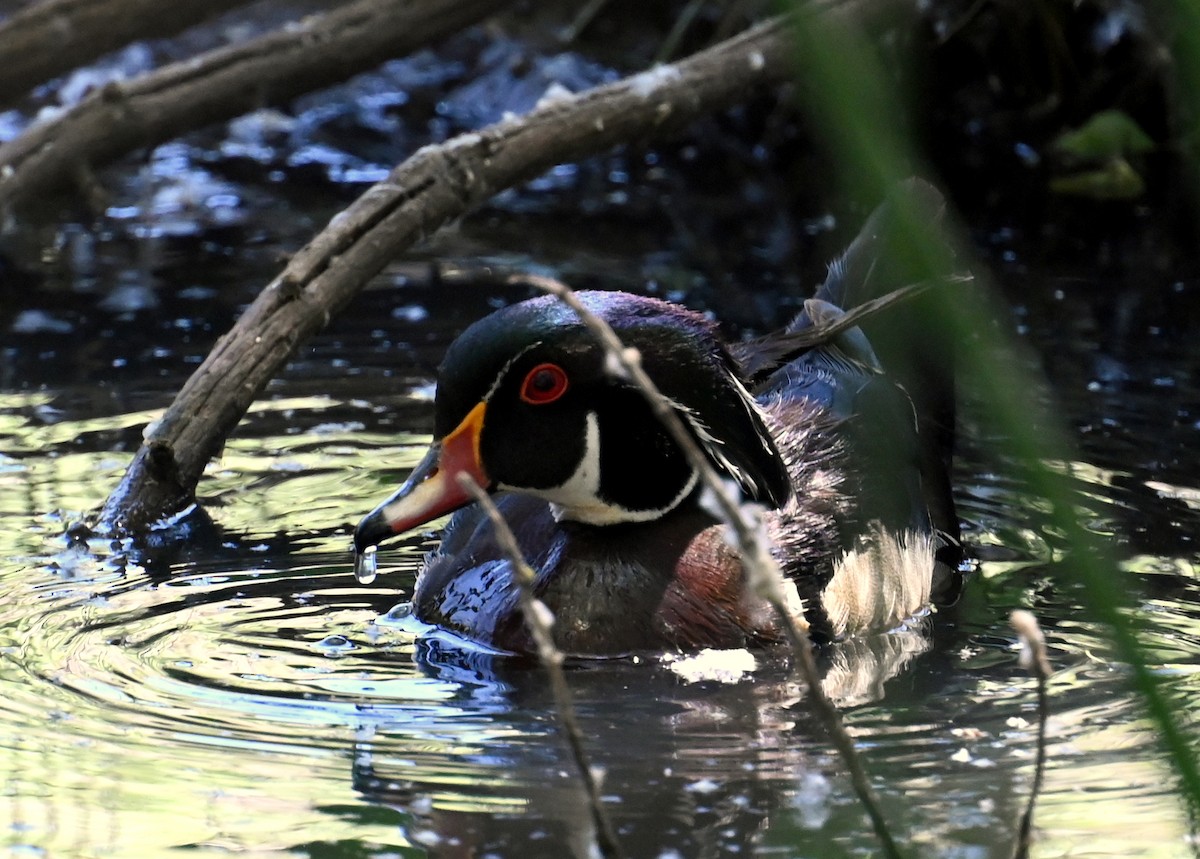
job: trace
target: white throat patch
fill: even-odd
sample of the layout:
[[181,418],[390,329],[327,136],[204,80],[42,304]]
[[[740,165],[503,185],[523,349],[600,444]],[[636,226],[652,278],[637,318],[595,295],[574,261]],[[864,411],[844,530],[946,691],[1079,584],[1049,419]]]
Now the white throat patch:
[[[670,511],[692,492],[699,477],[694,469],[680,492],[661,508],[648,510],[631,510],[600,498],[600,454],[602,442],[597,414],[591,410],[586,416],[586,428],[584,452],[573,474],[559,486],[533,493],[550,502],[553,516],[558,521],[566,520],[598,525],[651,521]],[[503,485],[504,489],[529,493],[531,490]]]

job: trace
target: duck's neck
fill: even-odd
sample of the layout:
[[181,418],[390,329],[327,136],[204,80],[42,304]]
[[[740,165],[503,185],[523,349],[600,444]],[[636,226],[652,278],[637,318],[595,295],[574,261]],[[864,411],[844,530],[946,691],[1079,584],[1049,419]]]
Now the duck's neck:
[[563,521],[556,530],[555,550],[537,568],[536,594],[555,616],[554,634],[560,648],[569,653],[613,654],[675,646],[661,616],[663,602],[670,593],[682,558],[697,535],[713,524],[713,519],[693,501],[695,494],[653,522],[629,522],[598,526],[575,521]]

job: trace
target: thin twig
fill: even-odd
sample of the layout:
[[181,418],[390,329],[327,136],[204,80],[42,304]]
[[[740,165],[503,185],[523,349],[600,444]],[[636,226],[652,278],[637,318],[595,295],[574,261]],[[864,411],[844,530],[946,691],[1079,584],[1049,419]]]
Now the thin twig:
[[642,368],[638,350],[626,347],[607,323],[584,307],[572,290],[564,284],[550,278],[524,274],[513,281],[529,284],[555,296],[574,310],[584,324],[595,336],[621,373],[641,391],[651,408],[683,452],[714,499],[742,557],[748,583],[756,594],[772,605],[809,692],[813,707],[849,772],[853,786],[869,816],[887,857],[898,859],[901,855],[882,815],[851,737],[842,723],[837,708],[823,690],[806,620],[793,614],[784,591],[785,578],[770,552],[764,522],[759,514],[735,496],[731,484],[721,478],[688,430],[680,416]]
[[554,618],[549,608],[535,596],[533,589],[535,574],[524,558],[513,533],[488,495],[469,474],[459,474],[457,480],[489,517],[502,550],[511,562],[525,624],[534,640],[539,660],[549,676],[556,710],[588,799],[598,847],[603,857],[622,857],[622,853],[613,827],[601,800],[598,780],[588,762],[570,690],[562,667],[563,655],[554,643],[551,629]]
[[691,0],[676,17],[671,28],[656,53],[655,63],[667,63],[675,54],[688,30],[704,7],[704,0]]
[[1031,844],[1033,814],[1043,781],[1046,757],[1046,741],[1049,704],[1047,689],[1048,680],[1051,673],[1044,636],[1036,618],[1030,611],[1016,610],[1010,614],[1010,623],[1019,636],[1022,646],[1020,664],[1033,675],[1036,681],[1038,708],[1038,720],[1037,749],[1034,776],[1026,808],[1020,822],[1017,841],[1014,851],[1014,859],[1027,859]]
[[561,35],[561,41],[566,44],[574,42],[591,23],[602,10],[609,0],[588,0]]

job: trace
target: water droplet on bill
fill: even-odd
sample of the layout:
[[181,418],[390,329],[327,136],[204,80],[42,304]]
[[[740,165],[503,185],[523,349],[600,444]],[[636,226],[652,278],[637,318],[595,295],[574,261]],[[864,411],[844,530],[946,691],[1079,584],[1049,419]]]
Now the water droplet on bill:
[[377,547],[370,546],[361,551],[355,551],[354,568],[355,577],[361,585],[369,585],[374,581],[377,575]]

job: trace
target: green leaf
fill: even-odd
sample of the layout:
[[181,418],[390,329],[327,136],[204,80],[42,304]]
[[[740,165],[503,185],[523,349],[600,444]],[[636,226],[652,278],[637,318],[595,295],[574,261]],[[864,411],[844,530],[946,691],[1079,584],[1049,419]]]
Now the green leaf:
[[1063,133],[1052,144],[1054,151],[1083,160],[1098,160],[1144,153],[1154,150],[1156,145],[1146,132],[1125,112],[1113,109],[1096,113],[1080,127]]
[[1123,157],[1114,157],[1096,169],[1079,172],[1053,178],[1050,182],[1050,188],[1053,192],[1066,195],[1080,196],[1098,200],[1129,200],[1141,196],[1145,190],[1145,183],[1141,175]]

